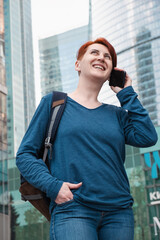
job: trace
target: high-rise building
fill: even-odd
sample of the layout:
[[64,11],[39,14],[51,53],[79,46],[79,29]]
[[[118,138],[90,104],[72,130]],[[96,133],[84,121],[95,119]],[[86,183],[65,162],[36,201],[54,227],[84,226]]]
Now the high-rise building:
[[[160,67],[160,57],[160,5],[158,0],[127,0],[114,0],[116,1],[104,0],[100,1],[96,0],[90,0],[92,4],[92,39],[99,37],[105,37],[114,46],[117,53],[118,61],[118,67],[126,70],[129,75],[132,79],[132,83],[133,87],[138,94],[138,97],[143,105],[148,111],[153,123],[158,127],[156,127],[159,137],[160,135],[160,128],[156,125],[160,125],[160,97],[159,93],[160,89]],[[160,141],[154,147],[144,149],[126,146],[126,160],[125,164],[129,178],[131,187],[131,191],[135,201],[133,207],[135,219],[135,240],[143,239],[148,240],[152,239],[157,240],[160,238],[160,191],[159,187],[160,151]],[[103,87],[99,95],[99,99],[104,102],[119,105],[116,95],[110,88],[107,81]]]
[[9,158],[15,157],[15,155],[25,131],[28,124],[35,109],[35,92],[34,83],[33,60],[32,38],[31,9],[31,5],[30,1],[26,0],[22,1],[16,0],[15,1],[5,0],[4,2],[5,20],[5,42],[6,64],[6,74],[8,93],[8,103],[7,107],[8,117],[8,154]]
[[63,33],[39,40],[40,65],[42,95],[44,95],[55,90],[59,91],[70,92],[76,88],[78,81],[78,75],[74,68],[76,59],[76,54],[80,46],[87,41],[89,37],[90,31],[89,24],[75,29],[73,29]]
[[[114,46],[118,56],[118,67],[123,68],[129,73],[133,81],[133,86],[144,106],[148,111],[153,122],[156,126],[160,124],[160,99],[159,95],[160,87],[159,81],[160,75],[160,60],[159,56],[160,52],[160,10],[160,5],[158,0],[130,0],[126,2],[125,0],[120,1],[118,0],[113,1],[105,0],[100,1],[96,0],[92,0],[92,38],[96,38],[102,36],[109,40]],[[114,93],[110,89],[107,82],[101,92],[100,98],[105,100],[106,102],[118,104],[117,100]]]
[[3,4],[3,0],[0,0],[0,227],[1,239],[4,240],[10,240],[10,217],[9,204],[8,183],[8,173],[7,162],[8,164],[7,157],[7,110],[6,106],[7,100],[7,89],[6,85],[5,68],[5,55],[4,34],[4,17]]
[[20,183],[19,171],[18,170],[15,163],[15,157],[16,153],[26,129],[31,118],[35,110],[35,95],[33,61],[32,36],[31,6],[31,0],[13,0],[4,0],[4,12],[5,34],[5,58],[6,80],[8,93],[7,96],[7,128],[8,150],[8,178],[10,197],[11,205],[10,203],[11,221],[11,238],[16,240],[16,234],[18,237],[18,227],[21,223],[21,204],[19,191],[18,191]]
[[20,3],[20,9],[21,27],[21,31],[22,51],[22,57],[23,77],[23,86],[24,102],[24,106],[25,126],[25,130],[26,130],[32,117],[35,110],[35,91],[34,72],[33,55],[32,34],[32,29],[31,8],[31,1],[25,0],[21,1],[19,1]]

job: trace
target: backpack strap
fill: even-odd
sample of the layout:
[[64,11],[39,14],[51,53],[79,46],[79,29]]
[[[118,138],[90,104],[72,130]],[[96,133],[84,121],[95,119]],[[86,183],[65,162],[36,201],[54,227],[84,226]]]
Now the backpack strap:
[[43,161],[46,162],[47,157],[49,149],[50,151],[50,160],[52,156],[52,145],[54,141],[58,127],[61,118],[65,107],[67,96],[67,94],[62,92],[54,91],[53,92],[52,103],[51,116],[49,125],[46,138],[45,141],[45,146],[43,156]]
[[[43,154],[43,161],[46,163],[48,152],[49,148],[50,150],[50,156],[51,158],[52,149],[52,145],[54,141],[56,134],[57,129],[64,110],[67,98],[67,94],[66,93],[54,91],[52,97],[52,104],[50,121],[49,122],[46,137],[45,142],[45,146]],[[21,199],[25,201],[32,201],[32,205],[33,204],[33,200],[39,200],[44,198],[44,193],[42,192],[38,192],[37,194],[37,189],[35,194],[35,188],[26,182],[26,181],[21,174],[21,185],[20,189],[21,195]],[[26,188],[28,192],[30,188],[30,194],[24,194],[24,189],[26,193]],[[33,190],[32,192],[31,194],[31,190]]]

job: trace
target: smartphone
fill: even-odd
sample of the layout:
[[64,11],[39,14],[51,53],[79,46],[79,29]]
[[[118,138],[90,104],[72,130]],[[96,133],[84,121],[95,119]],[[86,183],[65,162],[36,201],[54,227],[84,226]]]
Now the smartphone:
[[126,73],[127,72],[113,69],[111,73],[110,79],[109,81],[109,85],[111,86],[115,86],[113,87],[117,86],[121,88],[124,88]]

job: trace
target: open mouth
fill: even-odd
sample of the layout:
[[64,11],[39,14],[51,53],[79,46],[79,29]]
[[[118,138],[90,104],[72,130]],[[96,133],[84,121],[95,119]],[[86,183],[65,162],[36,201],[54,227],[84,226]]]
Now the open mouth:
[[94,64],[93,67],[97,69],[99,69],[103,71],[105,70],[105,67],[101,65],[97,64]]

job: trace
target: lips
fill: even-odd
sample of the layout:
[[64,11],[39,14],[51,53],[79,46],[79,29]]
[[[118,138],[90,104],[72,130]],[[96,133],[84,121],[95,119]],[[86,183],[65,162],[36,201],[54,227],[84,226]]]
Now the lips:
[[99,64],[93,64],[92,66],[95,68],[99,69],[103,71],[106,69],[103,65]]

